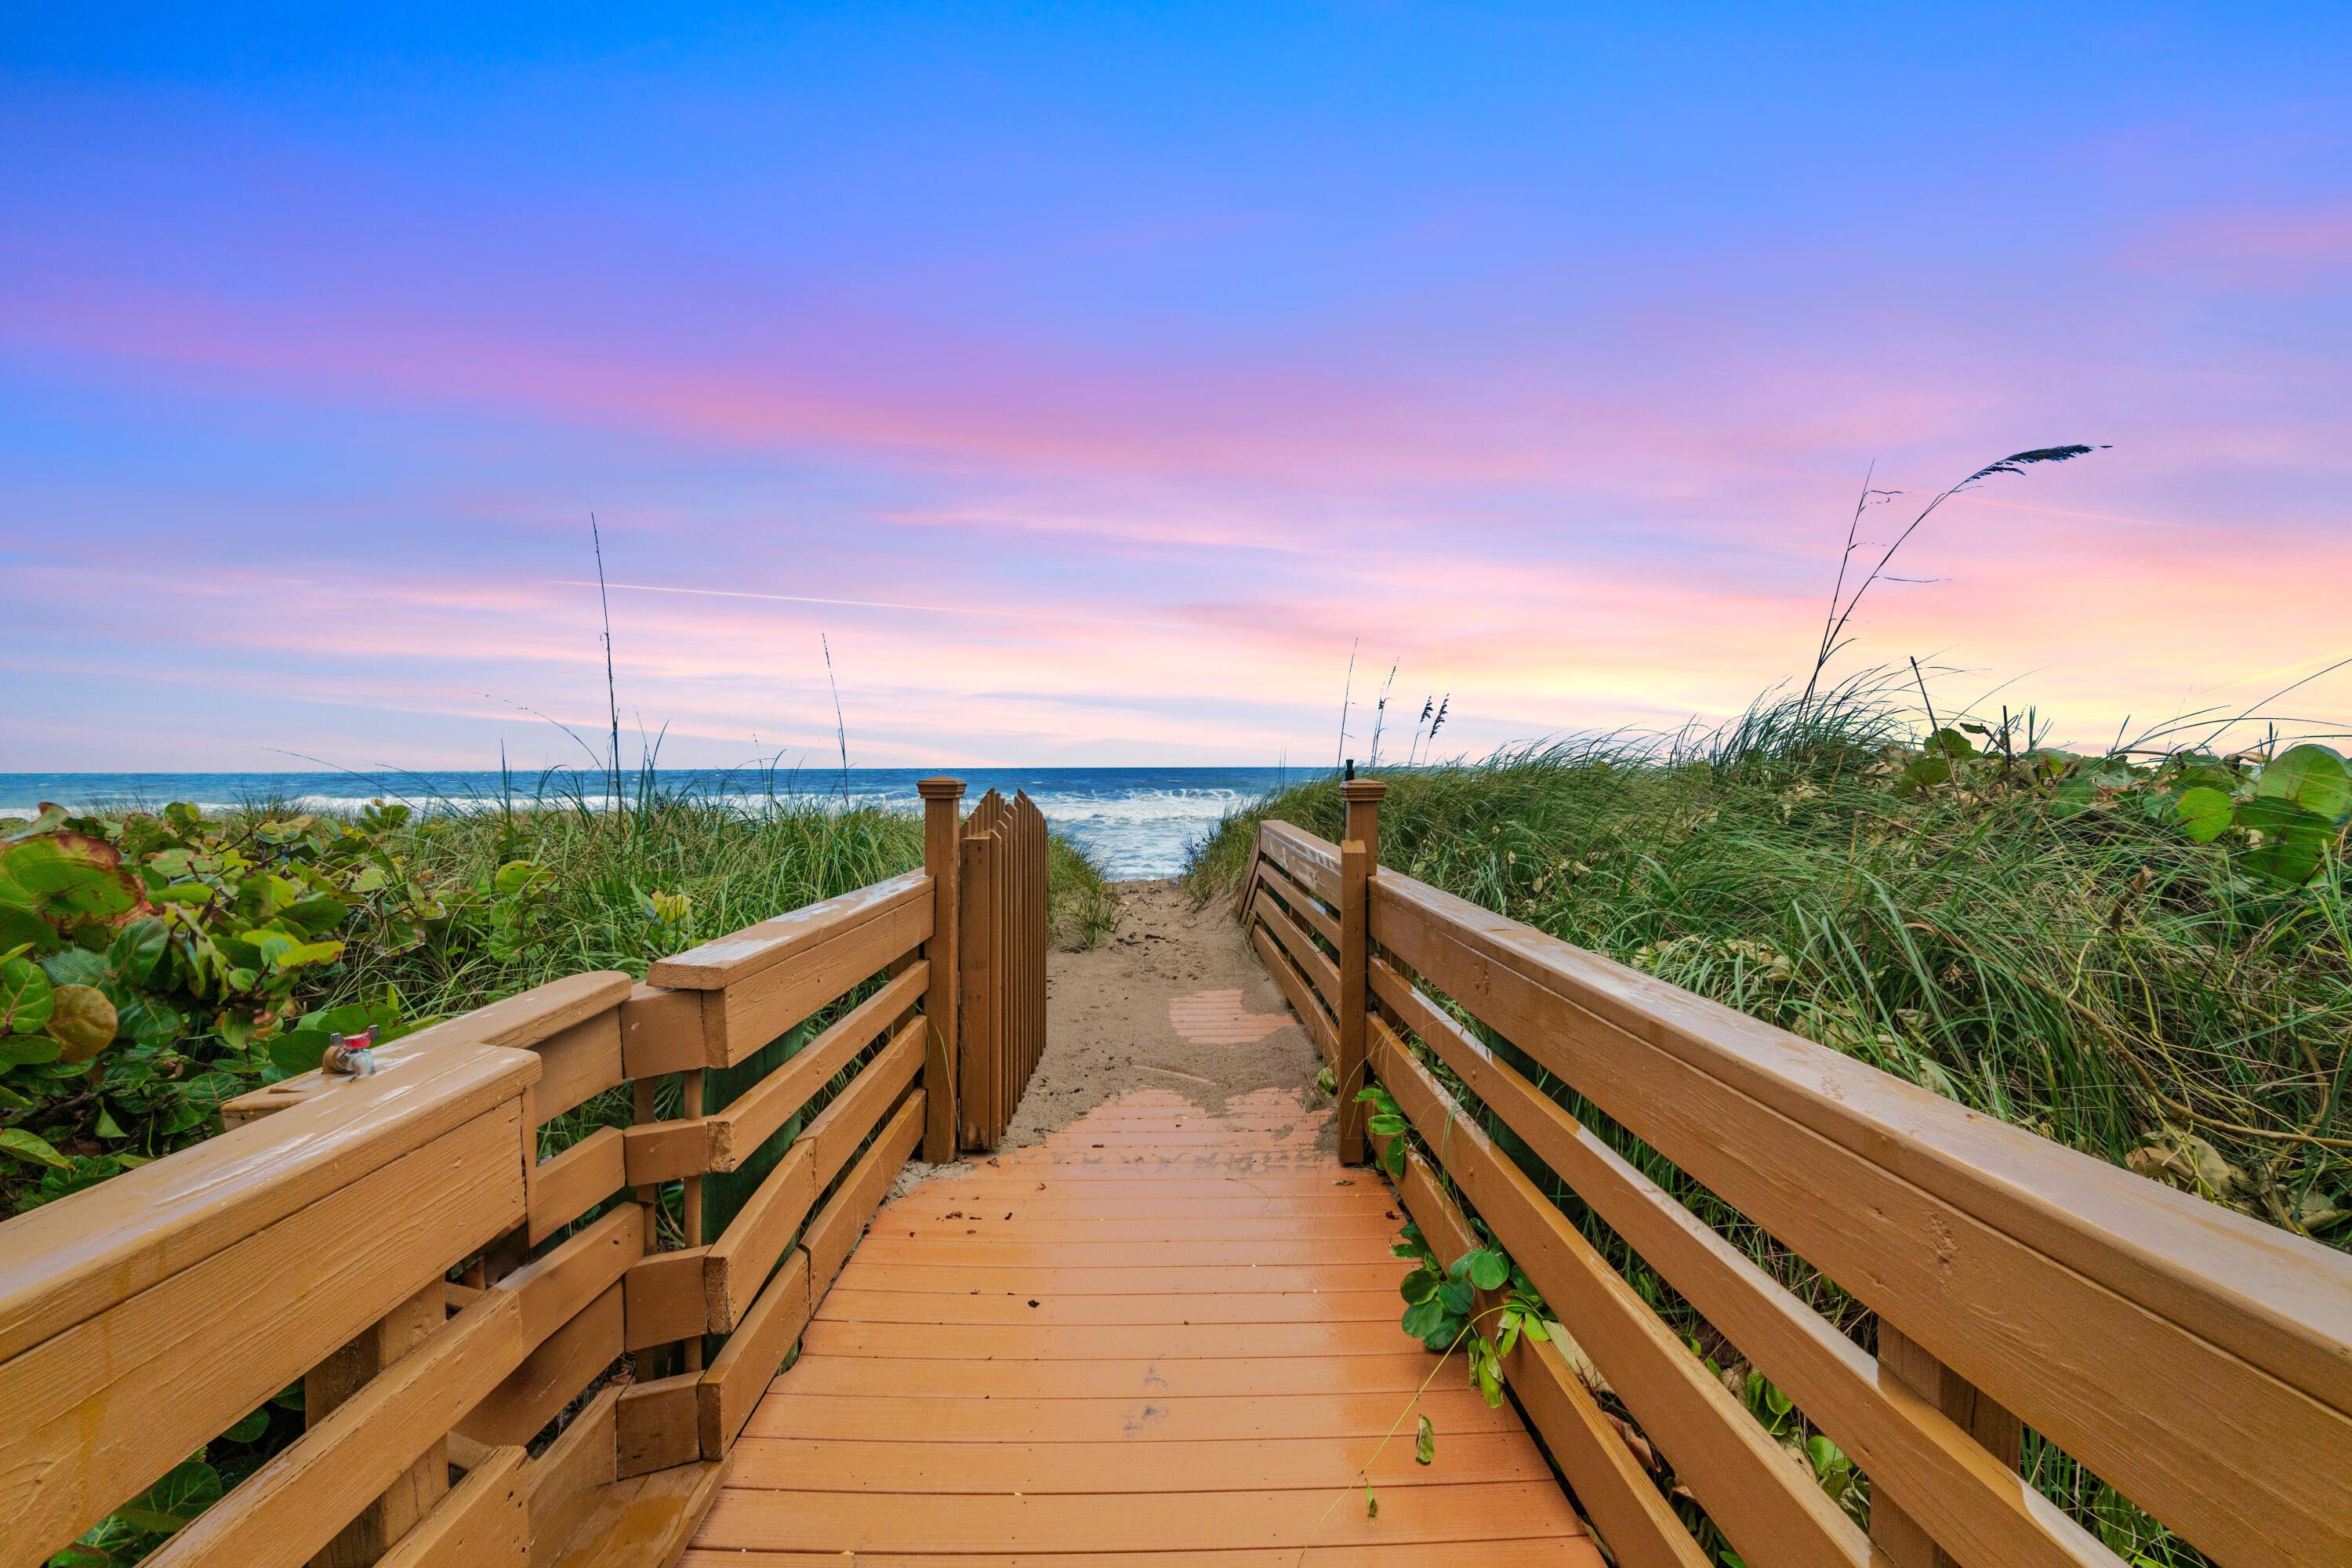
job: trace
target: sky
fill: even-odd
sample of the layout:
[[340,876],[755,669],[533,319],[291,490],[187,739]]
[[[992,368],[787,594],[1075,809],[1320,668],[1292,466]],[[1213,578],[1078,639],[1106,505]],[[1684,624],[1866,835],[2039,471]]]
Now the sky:
[[2352,648],[2352,7],[1476,6],[359,7],[0,9],[0,772],[578,763],[608,707],[591,515],[601,536],[625,752],[656,733],[666,765],[833,755],[828,646],[852,762],[867,765],[1311,763],[1370,748],[1374,700],[1394,671],[1385,755],[1430,695],[1452,694],[1442,751],[1726,714],[1809,667],[1856,495],[1878,487],[1860,537],[1882,544],[1938,489],[2015,449],[2104,443],[2090,458],[1990,480],[1925,523],[1857,613],[1839,669],[1920,659],[1937,707],[2033,705],[2063,739],[2095,742],[2207,708],[2347,727],[2352,672],[2269,699]]

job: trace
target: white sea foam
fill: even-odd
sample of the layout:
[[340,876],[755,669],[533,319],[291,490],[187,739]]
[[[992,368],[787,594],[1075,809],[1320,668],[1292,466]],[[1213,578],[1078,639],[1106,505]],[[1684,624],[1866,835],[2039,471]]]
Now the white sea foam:
[[[1181,872],[1190,847],[1206,835],[1222,816],[1254,799],[1265,785],[1190,784],[1069,770],[1060,779],[1049,772],[1024,777],[1022,782],[1053,829],[1080,845],[1116,879],[1164,878]],[[51,780],[45,790],[26,775],[26,788],[6,790],[0,813],[30,813],[33,798],[57,799],[75,810],[136,803],[152,808],[166,800],[193,798],[207,814],[236,809],[242,804],[218,774],[112,781],[91,775]],[[442,775],[413,794],[390,778],[383,791],[366,794],[330,790],[268,792],[295,809],[353,814],[378,799],[404,797],[427,809],[492,811],[502,804],[494,775]],[[908,779],[853,774],[846,789],[821,774],[801,774],[790,794],[772,797],[763,790],[719,787],[704,790],[703,798],[747,811],[758,811],[776,798],[818,807],[872,806],[910,812],[919,808]],[[589,779],[573,779],[561,798],[594,810],[606,805]],[[530,803],[530,791],[518,790],[518,805]],[[972,794],[984,787],[985,778],[974,779]],[[23,804],[13,797],[30,792]]]

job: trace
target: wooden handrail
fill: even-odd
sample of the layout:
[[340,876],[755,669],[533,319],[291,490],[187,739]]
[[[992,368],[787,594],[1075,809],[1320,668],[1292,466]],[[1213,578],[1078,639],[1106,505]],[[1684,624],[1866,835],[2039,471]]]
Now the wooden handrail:
[[[1545,1292],[1749,1563],[1860,1558],[1859,1540],[1771,1470],[1746,1408],[1691,1382],[1698,1363],[1631,1315],[1639,1305],[1549,1200],[1486,1140],[1488,1118],[1503,1126],[1853,1457],[1886,1506],[1868,1548],[1890,1563],[1927,1563],[1935,1543],[1961,1563],[2113,1564],[2115,1556],[2013,1473],[2015,1426],[1979,1418],[2007,1409],[2220,1563],[2271,1565],[2352,1559],[2352,1258],[1974,1112],[1852,1058],[1580,949],[1384,868],[1368,879],[1370,1063],[1449,1179]],[[1513,1061],[1571,1089],[1878,1313],[1886,1341],[1875,1361],[1572,1118]],[[1259,950],[1299,1006],[1306,985],[1264,910],[1286,879],[1318,895],[1343,849],[1285,823],[1263,826],[1252,870]],[[1561,1432],[1554,1449],[1582,1453],[1592,1487],[1622,1486],[1592,1466],[1590,1433]],[[1519,1053],[1499,1055],[1445,1009],[1449,1001]],[[1680,1561],[1673,1543],[1626,1542],[1621,1557]],[[1423,1057],[1478,1100],[1458,1107]],[[1938,1377],[1962,1391],[1938,1402]]]
[[819,942],[920,900],[929,890],[928,873],[919,869],[766,920],[652,964],[646,983],[674,989],[717,990],[737,984],[802,954]]
[[[771,921],[655,965],[650,985],[612,972],[570,976],[386,1044],[368,1079],[303,1075],[232,1101],[224,1135],[0,1226],[0,1562],[43,1560],[242,1416],[332,1361],[330,1384],[314,1377],[310,1428],[160,1550],[157,1563],[555,1564],[616,1483],[660,1468],[688,1476],[636,1496],[614,1568],[666,1561],[710,1495],[712,1473],[925,1129],[934,1094],[953,1104],[925,1006],[943,994],[931,961],[953,962],[953,903],[929,871],[915,871]],[[790,1151],[713,1241],[698,1235],[701,1181],[736,1168],[791,1131]],[[828,1015],[827,1026],[726,1105],[701,1106],[702,1076]],[[601,1128],[542,1162],[540,1131],[554,1117],[634,1081],[640,1123]],[[534,1458],[524,1447],[626,1352],[638,1352],[641,1381],[594,1396],[565,1434]],[[661,1252],[655,1207],[663,1183],[683,1183],[689,1245]],[[683,1073],[687,1116],[650,1121],[655,1079]],[[705,1368],[705,1336],[727,1341]]]
[[349,1091],[263,1128],[234,1128],[216,1138],[0,1223],[0,1362],[209,1258],[314,1201],[413,1152],[499,1104],[516,1100],[539,1073],[537,1059],[523,1051],[485,1049],[414,1061],[370,1079],[352,1080]]

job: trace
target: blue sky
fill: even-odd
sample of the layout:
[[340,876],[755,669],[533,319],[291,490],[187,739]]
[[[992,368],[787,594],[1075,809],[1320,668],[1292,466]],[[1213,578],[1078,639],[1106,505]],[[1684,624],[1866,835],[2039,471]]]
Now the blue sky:
[[[1860,479],[1927,491],[2014,448],[2084,439],[2112,449],[1954,504],[1866,613],[1853,659],[1937,662],[1948,702],[2008,681],[2081,736],[2210,701],[2243,703],[2346,652],[2346,455],[2352,447],[2352,16],[2340,8],[1600,10],[1367,7],[866,8],[826,15],[621,11],[9,15],[0,40],[0,544],[16,628],[0,658],[20,689],[58,694],[0,715],[0,768],[269,767],[293,750],[351,764],[553,760],[570,743],[522,710],[590,722],[604,701],[586,517],[604,527],[623,698],[688,763],[830,743],[819,632],[831,637],[854,731],[875,763],[1254,762],[1322,750],[1349,650],[1411,696],[1452,689],[1463,744],[1730,710],[1803,659]],[[2298,693],[2294,711],[2352,713],[2352,687],[2333,677]]]

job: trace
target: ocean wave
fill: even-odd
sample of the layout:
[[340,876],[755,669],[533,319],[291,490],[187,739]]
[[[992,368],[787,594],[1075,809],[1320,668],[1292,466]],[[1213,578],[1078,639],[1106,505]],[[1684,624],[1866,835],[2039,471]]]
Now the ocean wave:
[[[1007,795],[1024,788],[1055,830],[1075,841],[1116,879],[1165,878],[1181,872],[1191,848],[1226,815],[1257,798],[1279,780],[1274,770],[1196,770],[1212,777],[1193,782],[1160,770],[974,770],[968,784],[967,805],[992,784]],[[444,773],[366,779],[377,788],[355,794],[356,781],[335,775],[18,775],[0,782],[0,814],[30,813],[37,801],[56,800],[74,809],[154,807],[173,799],[191,801],[206,813],[230,812],[259,798],[297,809],[352,814],[381,799],[403,800],[421,809],[476,812],[499,809],[509,796],[498,775]],[[664,777],[665,787],[678,787],[709,803],[753,813],[776,803],[794,807],[872,807],[912,813],[920,809],[910,772],[879,775],[853,773],[847,782],[803,772],[773,791],[740,773]],[[605,807],[608,802],[587,775],[566,775],[558,788],[512,790],[517,805]]]

